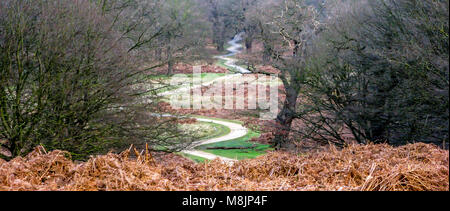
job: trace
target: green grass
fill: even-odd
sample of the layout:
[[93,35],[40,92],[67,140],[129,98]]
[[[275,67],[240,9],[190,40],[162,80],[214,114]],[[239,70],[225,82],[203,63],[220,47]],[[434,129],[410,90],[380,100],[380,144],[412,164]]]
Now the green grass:
[[[243,137],[228,141],[199,146],[198,149],[213,154],[220,156],[239,160],[248,159],[252,159],[265,154],[268,150],[269,151],[273,150],[270,145],[265,145],[248,141],[253,138],[261,136],[259,132],[251,131]],[[221,150],[207,150],[208,147],[253,147],[255,148],[245,149]]]
[[[168,86],[170,83],[171,78],[172,80],[172,76],[162,75],[148,76],[147,78],[150,80],[159,81],[163,84],[167,86],[167,87],[162,88],[157,91],[157,94],[178,89],[184,87],[184,86],[188,86],[193,84],[193,78],[194,80],[198,79],[196,77],[195,79],[193,74],[185,74],[185,78],[186,82],[185,83],[184,81],[182,85],[172,86]],[[201,73],[201,79],[203,83],[212,81],[218,78],[222,77],[226,75],[226,73]],[[198,82],[198,81],[199,80],[195,81]]]
[[198,118],[213,120],[228,122],[232,123],[241,124],[241,125],[245,123],[244,122],[237,120],[232,120],[217,118],[212,117],[208,117],[197,115],[190,115],[191,117]]
[[[201,77],[202,79],[207,81],[209,80],[213,80],[219,77],[225,76],[227,74],[225,73],[201,73]],[[149,76],[149,79],[156,80],[170,80],[172,76],[162,75],[158,75],[156,76]],[[186,77],[187,78],[192,79],[194,75],[195,74],[176,74],[179,75],[185,75]]]
[[234,68],[230,67],[225,64],[226,60],[220,59],[216,62],[217,67],[218,66],[224,68],[233,73],[237,73],[239,72],[235,69],[237,68]]
[[228,69],[230,68],[226,65],[225,64],[226,60],[222,59],[219,59],[216,63],[216,65],[224,68]]
[[211,81],[216,79],[220,77],[222,77],[226,75],[226,73],[202,73],[201,76],[203,81]]
[[166,92],[175,90],[180,88],[183,86],[166,86],[166,87],[158,89],[156,92],[156,94],[166,93],[164,92]]
[[[179,129],[192,136],[188,138],[192,138],[195,140],[204,140],[216,138],[221,137],[227,135],[231,132],[230,128],[226,127],[226,126],[210,122],[199,122],[195,124],[185,124],[179,125]],[[180,137],[178,137],[177,140],[174,140],[175,143],[180,143],[185,142],[188,137],[184,136]],[[167,146],[156,145],[155,144],[154,149],[159,150],[167,150]],[[164,137],[159,137],[162,138]]]
[[204,158],[188,154],[182,153],[176,153],[178,154],[193,161],[197,163],[201,163],[208,162],[209,160]]
[[[249,141],[253,138],[261,136],[259,132],[250,130],[245,136],[232,140],[205,145],[200,146],[196,148],[198,150],[224,157],[237,160],[252,159],[265,154],[269,151],[275,150],[269,145],[266,145]],[[214,125],[217,129],[217,131],[209,136],[202,139],[203,140],[219,137],[229,134],[231,130],[227,127],[213,123],[209,123]],[[194,117],[221,121],[230,122],[239,124],[243,124],[243,122],[236,120],[231,120],[200,116],[196,115],[191,115]],[[177,153],[196,162],[201,163],[207,161],[207,159],[195,156],[182,153]],[[248,149],[219,150],[206,150],[210,147],[253,147]]]
[[214,123],[208,122],[200,122],[200,124],[206,124],[210,125],[215,128],[215,131],[214,131],[210,134],[206,136],[201,137],[201,140],[205,140],[210,139],[221,137],[227,135],[231,132],[230,128],[226,127],[226,126]]
[[[172,77],[176,75],[169,75],[171,76],[165,75],[150,75],[145,77],[150,80],[170,80],[171,78]],[[204,79],[220,77],[225,75],[225,73],[201,73],[201,78]],[[190,74],[175,74],[178,75],[184,75],[188,78],[191,78],[192,80],[193,74],[188,73]]]

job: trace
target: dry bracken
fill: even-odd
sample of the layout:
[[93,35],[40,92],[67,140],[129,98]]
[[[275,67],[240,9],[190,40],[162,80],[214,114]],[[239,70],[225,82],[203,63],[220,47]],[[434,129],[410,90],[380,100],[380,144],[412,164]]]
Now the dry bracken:
[[[126,191],[149,190],[163,191],[186,190],[202,191],[211,190],[266,190],[275,191],[284,190],[301,191],[331,190],[344,191],[354,190],[371,191],[449,191],[449,152],[432,145],[422,144],[411,144],[397,148],[387,145],[358,145],[350,146],[340,150],[331,147],[327,150],[318,152],[312,152],[302,155],[296,155],[280,152],[273,152],[252,160],[239,161],[232,166],[224,164],[217,160],[202,164],[198,164],[178,159],[170,159],[163,162],[155,162],[149,153],[140,153],[130,150],[124,152],[120,154],[110,154],[94,157],[83,163],[74,163],[67,157],[68,153],[61,151],[46,152],[41,146],[24,158],[19,157],[7,162],[0,159],[0,190],[50,190],[75,191],[122,190]],[[128,157],[130,153],[137,154],[137,159],[132,159]]]

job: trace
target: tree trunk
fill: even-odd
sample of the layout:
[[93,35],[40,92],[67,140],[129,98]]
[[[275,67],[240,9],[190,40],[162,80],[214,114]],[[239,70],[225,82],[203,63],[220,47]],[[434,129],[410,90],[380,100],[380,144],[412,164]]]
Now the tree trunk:
[[167,73],[169,76],[173,74],[173,67],[174,62],[172,58],[172,53],[170,45],[167,50],[167,54],[168,66],[168,73]]
[[270,61],[270,60],[272,53],[271,54],[272,50],[272,49],[270,45],[266,43],[264,43],[264,45],[263,60],[264,64],[268,64]]
[[278,128],[274,138],[271,143],[274,145],[277,150],[282,149],[290,149],[294,147],[293,142],[289,139],[289,135],[292,123],[295,117],[296,105],[297,98],[298,94],[296,90],[292,88],[288,87],[286,90],[286,99],[284,103],[283,109],[281,111],[278,115],[276,120],[277,124],[280,128]]
[[294,47],[295,45],[293,52],[293,57],[295,58],[299,56],[299,48],[300,50],[299,46],[299,42],[296,40],[294,40]]
[[248,53],[251,53],[253,41],[253,39],[249,37],[248,36],[245,40],[245,46],[247,50]]
[[159,48],[155,50],[155,56],[158,61],[161,61],[162,59],[162,50]]
[[224,48],[224,44],[223,40],[219,40],[217,43],[217,49],[219,52],[223,52],[225,49]]

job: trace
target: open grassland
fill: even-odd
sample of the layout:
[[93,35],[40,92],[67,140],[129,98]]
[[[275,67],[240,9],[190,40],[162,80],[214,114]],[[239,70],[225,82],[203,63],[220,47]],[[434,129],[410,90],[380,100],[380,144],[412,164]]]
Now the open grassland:
[[175,90],[187,86],[191,86],[195,84],[207,83],[216,79],[222,77],[226,75],[225,73],[200,73],[200,77],[196,77],[192,74],[181,74],[173,76],[161,75],[148,76],[147,78],[149,83],[153,84],[153,89],[157,90],[157,94],[163,93],[169,91]]

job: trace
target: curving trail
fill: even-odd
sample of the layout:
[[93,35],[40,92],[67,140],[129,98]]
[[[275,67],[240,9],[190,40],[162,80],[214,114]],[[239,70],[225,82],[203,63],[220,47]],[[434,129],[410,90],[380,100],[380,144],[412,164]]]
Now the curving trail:
[[226,50],[230,52],[229,54],[213,57],[215,58],[220,59],[227,61],[224,64],[230,68],[235,70],[239,73],[234,74],[230,74],[205,83],[201,82],[203,84],[190,87],[190,86],[180,88],[175,90],[165,92],[158,95],[162,97],[168,96],[179,93],[185,93],[189,90],[193,90],[202,87],[206,87],[218,82],[225,80],[232,80],[233,78],[242,76],[242,74],[248,74],[252,72],[242,67],[235,64],[238,60],[231,57],[242,52],[243,46],[237,42],[243,41],[242,40],[243,33],[239,33],[230,41],[229,40],[228,44],[232,45]]
[[[224,136],[216,138],[210,139],[194,142],[192,146],[188,149],[181,152],[183,153],[204,158],[210,160],[219,159],[227,164],[231,164],[237,160],[219,156],[199,150],[196,150],[193,148],[203,145],[227,141],[243,137],[248,133],[248,129],[239,124],[225,121],[208,119],[206,118],[193,118],[198,121],[203,122],[209,122],[222,125],[226,127],[230,128],[230,133]],[[191,89],[200,88],[198,87],[208,86],[216,82],[224,80],[230,80],[235,77],[239,77],[243,74],[252,73],[248,70],[235,64],[239,60],[231,58],[242,51],[243,46],[240,44],[238,44],[242,39],[243,32],[235,36],[232,40],[227,43],[231,45],[227,50],[231,53],[225,55],[214,57],[216,58],[226,60],[225,65],[236,70],[241,73],[226,75],[228,76],[221,77],[207,83],[202,84],[195,87],[183,87],[179,89],[174,90],[165,92],[160,94],[160,96],[167,96],[182,92],[186,92],[186,90]]]
[[221,142],[227,141],[243,137],[248,133],[248,129],[239,124],[225,121],[218,120],[214,120],[202,118],[194,118],[198,121],[203,122],[208,122],[222,125],[230,128],[230,133],[224,136],[216,138],[210,139],[194,142],[192,146],[188,149],[181,152],[183,153],[200,157],[205,158],[209,160],[219,159],[227,163],[231,163],[237,160],[219,156],[209,153],[193,149],[196,147],[203,145]]
[[230,57],[236,56],[234,55],[241,53],[244,45],[238,44],[238,42],[242,41],[242,37],[244,33],[239,33],[232,40],[227,43],[231,45],[232,46],[227,49],[230,53],[225,55],[220,56],[216,56],[215,58],[222,59],[226,61],[225,64],[227,66],[234,69],[243,74],[247,74],[252,72],[251,71],[235,64],[238,60]]

